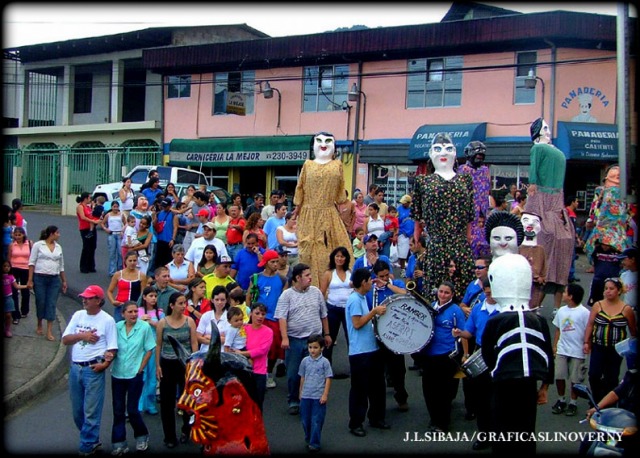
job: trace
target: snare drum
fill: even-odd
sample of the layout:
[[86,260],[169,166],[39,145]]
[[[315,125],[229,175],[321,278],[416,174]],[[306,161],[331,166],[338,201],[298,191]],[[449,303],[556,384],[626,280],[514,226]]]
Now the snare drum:
[[430,309],[411,295],[394,294],[383,301],[380,305],[386,306],[385,314],[377,317],[374,321],[374,329],[376,337],[390,350],[397,354],[409,354],[417,352],[426,346],[432,338],[434,331],[434,320]]
[[472,378],[479,375],[488,369],[482,357],[481,350],[476,350],[461,366],[462,370],[464,371],[467,376]]

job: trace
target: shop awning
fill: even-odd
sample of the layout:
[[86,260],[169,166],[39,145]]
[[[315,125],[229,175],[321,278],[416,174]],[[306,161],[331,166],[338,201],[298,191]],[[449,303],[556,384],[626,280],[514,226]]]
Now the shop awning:
[[564,152],[565,156],[569,159],[598,160],[610,162],[618,160],[618,128],[616,124],[589,123],[563,122],[558,121],[557,135],[554,141],[554,145]]
[[486,137],[486,123],[470,123],[468,124],[454,124],[440,125],[426,124],[417,129],[412,138],[409,149],[409,159],[413,161],[423,161],[427,159],[432,140],[437,133],[444,132],[449,134],[456,147],[458,157],[464,157],[464,147],[471,141],[484,141]]
[[312,135],[300,135],[296,136],[246,137],[211,138],[207,139],[175,139],[170,142],[169,148],[170,164],[176,166],[240,167],[257,166],[300,165],[308,158]]

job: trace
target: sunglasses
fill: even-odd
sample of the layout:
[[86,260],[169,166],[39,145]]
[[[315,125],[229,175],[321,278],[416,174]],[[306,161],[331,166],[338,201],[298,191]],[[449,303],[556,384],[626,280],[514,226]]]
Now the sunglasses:
[[474,268],[476,270],[482,270],[487,268],[487,266],[481,266],[475,265]]
[[611,282],[616,283],[614,284],[620,285],[622,284],[621,280],[617,277],[609,277],[611,278],[606,278],[604,281],[605,283],[610,281]]

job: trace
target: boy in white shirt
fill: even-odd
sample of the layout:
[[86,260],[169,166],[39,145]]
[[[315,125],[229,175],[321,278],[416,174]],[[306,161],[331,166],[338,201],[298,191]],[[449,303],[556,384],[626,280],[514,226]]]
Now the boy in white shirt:
[[[552,414],[559,414],[565,413],[566,416],[575,416],[577,412],[577,395],[573,389],[573,385],[584,381],[587,369],[583,349],[583,343],[586,327],[589,319],[590,311],[580,303],[584,296],[584,288],[574,283],[568,285],[563,293],[562,302],[568,304],[559,308],[553,320],[553,324],[556,328],[553,346],[555,357],[555,376],[556,386],[559,398],[552,408]],[[569,404],[565,400],[566,379],[571,381],[571,390]]]

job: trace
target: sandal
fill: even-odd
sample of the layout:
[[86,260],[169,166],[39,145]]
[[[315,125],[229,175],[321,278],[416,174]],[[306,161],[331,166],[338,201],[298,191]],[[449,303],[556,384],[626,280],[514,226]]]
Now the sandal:
[[51,341],[55,341],[55,337],[51,335],[49,335],[48,337],[47,335],[47,340]]

